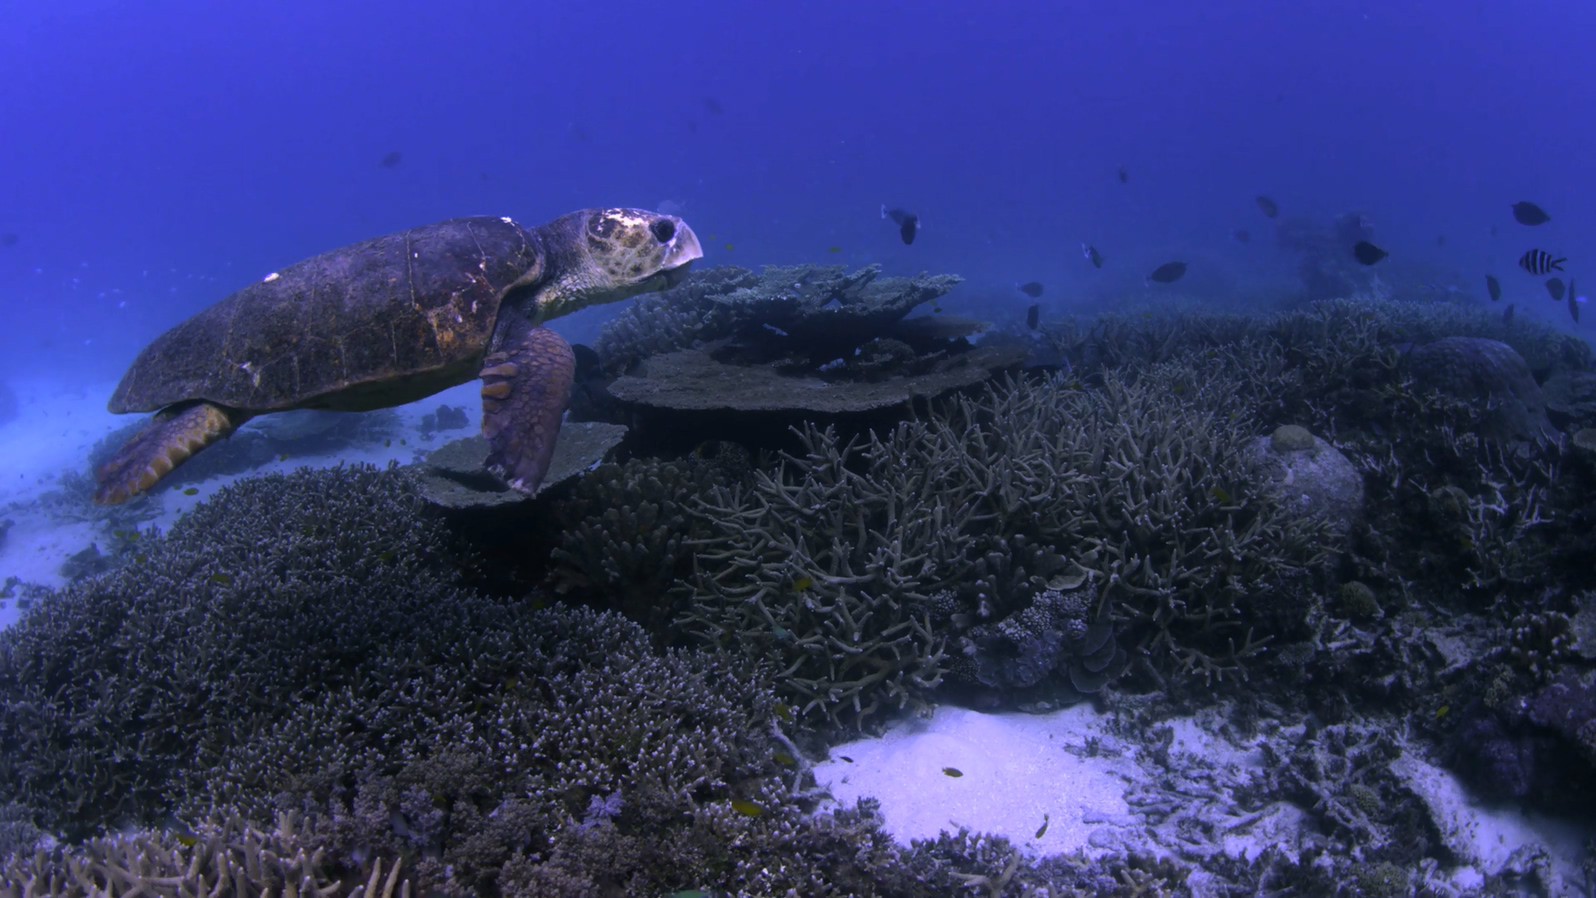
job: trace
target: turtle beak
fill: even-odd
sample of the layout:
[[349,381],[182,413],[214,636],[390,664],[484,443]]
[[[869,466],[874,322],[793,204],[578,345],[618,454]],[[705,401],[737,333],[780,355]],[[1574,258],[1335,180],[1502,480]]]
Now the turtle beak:
[[670,238],[665,244],[661,265],[668,286],[674,286],[686,278],[691,263],[703,257],[702,247],[694,231],[682,219],[672,216],[666,216],[674,227]]

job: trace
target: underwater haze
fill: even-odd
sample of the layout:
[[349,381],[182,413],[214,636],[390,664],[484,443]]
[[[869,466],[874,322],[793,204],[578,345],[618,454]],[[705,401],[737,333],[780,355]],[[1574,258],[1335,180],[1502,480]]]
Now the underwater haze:
[[[889,272],[954,271],[970,280],[954,298],[1025,309],[1014,283],[1045,282],[1048,311],[1131,284],[1168,259],[1190,259],[1193,286],[1267,285],[1292,276],[1252,198],[1269,195],[1286,219],[1363,212],[1393,264],[1423,265],[1485,298],[1480,275],[1493,271],[1512,288],[1540,289],[1513,261],[1536,245],[1576,260],[1596,241],[1589,151],[1596,87],[1580,37],[1596,26],[1596,7],[1567,2],[1143,2],[1111,3],[821,2],[792,6],[706,2],[376,2],[236,4],[51,1],[7,4],[0,36],[0,286],[8,318],[0,370],[114,379],[149,338],[215,300],[289,262],[356,240],[449,217],[492,213],[534,223],[588,205],[675,206],[706,241],[706,264],[881,263]],[[1539,203],[1553,218],[1529,240],[1508,212],[1521,199]],[[880,215],[883,203],[920,216],[919,238],[908,246]],[[1568,320],[1553,304],[1519,302],[1520,314]],[[1110,262],[1099,272],[1081,257],[1082,242],[1097,246]]]

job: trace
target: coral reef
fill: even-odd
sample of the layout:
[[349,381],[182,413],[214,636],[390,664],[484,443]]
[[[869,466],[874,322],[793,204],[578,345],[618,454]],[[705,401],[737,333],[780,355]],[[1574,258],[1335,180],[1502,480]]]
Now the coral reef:
[[1027,357],[1028,347],[1010,342],[973,346],[965,339],[981,329],[979,322],[905,316],[951,290],[961,280],[953,275],[880,278],[878,266],[850,272],[840,268],[767,268],[759,275],[735,269],[714,270],[660,297],[638,303],[607,326],[597,345],[597,378],[610,378],[599,386],[583,387],[582,416],[629,421],[646,433],[650,421],[679,432],[688,413],[688,429],[732,437],[731,422],[776,422],[775,431],[803,421],[894,410],[923,397],[934,397],[987,380],[997,371],[1018,367]]
[[618,378],[609,385],[610,395],[630,405],[660,411],[805,412],[820,415],[865,412],[907,405],[916,398],[932,398],[988,380],[997,371],[1017,366],[1025,356],[1018,347],[980,347],[948,357],[923,358],[910,351],[884,354],[881,340],[873,340],[851,358],[851,365],[863,375],[858,379],[830,377],[835,368],[809,376],[781,373],[782,364],[726,363],[703,351],[687,350],[652,357],[637,365],[636,373]]
[[361,656],[409,643],[422,659],[415,627],[455,599],[454,574],[439,565],[447,556],[444,535],[421,517],[414,482],[401,475],[356,467],[250,479],[222,490],[162,536],[142,534],[111,573],[75,583],[36,602],[33,611],[0,638],[0,791],[43,811],[68,834],[83,834],[162,804],[178,771],[211,763],[237,738],[311,690],[337,689],[355,675]]
[[1419,385],[1462,400],[1484,405],[1481,436],[1500,441],[1536,439],[1545,435],[1550,427],[1540,389],[1523,358],[1510,346],[1500,341],[1466,337],[1448,337],[1414,348],[1408,356],[1407,363]]
[[[738,268],[720,268],[694,274],[686,284],[636,303],[607,325],[595,347],[604,368],[613,374],[623,374],[644,358],[711,342],[722,342],[722,358],[751,355],[764,360],[796,352],[808,360],[797,364],[808,367],[847,355],[873,338],[900,336],[894,328],[915,307],[944,295],[963,279],[951,275],[881,278],[879,265],[850,272],[841,267],[771,267],[757,274]],[[912,342],[913,326],[900,333]]]
[[227,896],[233,898],[274,895],[348,895],[363,898],[397,898],[412,895],[411,882],[401,862],[376,858],[360,865],[334,861],[293,815],[284,814],[274,829],[260,830],[235,817],[203,822],[191,832],[151,831],[96,838],[77,846],[30,849],[11,857],[0,871],[0,897],[43,896],[66,898],[81,896]]
[[[1113,624],[1150,668],[1186,671],[1207,681],[1239,670],[1240,661],[1272,636],[1248,622],[1258,618],[1284,631],[1311,573],[1329,552],[1330,529],[1319,518],[1285,514],[1270,500],[1244,455],[1246,418],[1225,408],[1233,385],[1184,365],[1149,369],[1132,381],[1113,376],[1088,391],[1063,378],[1012,380],[858,441],[844,444],[833,430],[809,428],[800,435],[805,449],[747,488],[719,487],[697,505],[715,535],[701,543],[690,627],[706,641],[780,659],[778,687],[804,714],[856,726],[884,708],[915,705],[955,667],[947,639],[1023,612],[1061,576],[1069,589],[1090,580],[1094,593],[1086,624]],[[1048,612],[1009,625],[1032,631]],[[1035,651],[1044,650],[1052,638],[1038,631]],[[1084,655],[1104,663],[1097,644]]]
[[1299,514],[1318,517],[1326,521],[1337,535],[1344,537],[1360,522],[1363,513],[1364,489],[1360,475],[1351,462],[1336,448],[1297,425],[1283,425],[1267,437],[1260,437],[1251,442],[1247,451],[1277,505]]
[[559,536],[553,552],[552,584],[555,592],[611,607],[657,632],[664,632],[679,609],[667,593],[671,586],[691,573],[694,543],[710,534],[702,520],[688,512],[688,503],[718,484],[744,479],[751,463],[739,446],[727,444],[678,460],[632,459],[620,464],[601,465],[579,481],[570,496],[552,508]]
[[[415,470],[422,494],[429,504],[442,510],[470,512],[524,504],[530,498],[487,471],[485,465],[489,449],[486,440],[478,435],[450,442],[429,453],[423,461],[411,466]],[[566,422],[561,429],[549,467],[536,495],[540,495],[567,481],[580,476],[602,462],[625,437],[628,430],[623,426],[598,422]]]

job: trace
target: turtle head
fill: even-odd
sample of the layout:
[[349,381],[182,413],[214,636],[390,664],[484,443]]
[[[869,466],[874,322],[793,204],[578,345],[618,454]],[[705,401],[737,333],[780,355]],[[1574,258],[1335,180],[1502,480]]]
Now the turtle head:
[[638,294],[667,288],[684,281],[690,264],[704,255],[693,230],[678,216],[635,209],[609,208],[584,210],[566,215],[539,229],[548,268],[534,293],[535,317],[544,321],[590,305],[619,301]]

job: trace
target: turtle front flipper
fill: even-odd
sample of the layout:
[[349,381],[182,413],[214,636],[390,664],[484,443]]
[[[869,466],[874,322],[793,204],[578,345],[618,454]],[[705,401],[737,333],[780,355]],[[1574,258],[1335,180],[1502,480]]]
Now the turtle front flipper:
[[528,327],[523,332],[505,334],[498,350],[486,356],[482,372],[483,434],[489,445],[487,468],[517,491],[530,495],[536,492],[548,469],[574,379],[576,358],[569,344],[554,331],[541,327]]
[[94,498],[97,503],[109,505],[119,504],[146,491],[188,458],[213,443],[229,435],[250,418],[250,414],[203,401],[172,406],[156,414],[153,420],[97,471],[98,487]]

